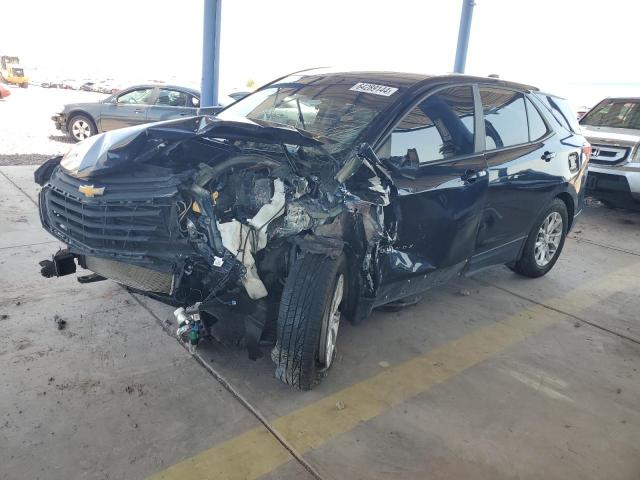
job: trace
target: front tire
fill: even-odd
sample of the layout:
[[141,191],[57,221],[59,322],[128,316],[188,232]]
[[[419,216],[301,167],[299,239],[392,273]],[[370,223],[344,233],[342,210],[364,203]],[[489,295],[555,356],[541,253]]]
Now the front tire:
[[538,217],[526,241],[521,258],[510,268],[518,274],[532,278],[536,278],[544,275],[553,268],[560,255],[566,238],[568,223],[568,215],[566,205],[562,200],[555,198],[551,203]]
[[277,326],[277,341],[272,353],[272,359],[276,365],[276,377],[285,383],[303,390],[308,390],[318,383],[332,364],[335,357],[335,349],[343,302],[346,295],[347,283],[344,253],[334,260],[324,255],[307,253],[292,266],[287,279],[281,300]]
[[70,118],[67,127],[69,133],[74,142],[78,142],[96,134],[97,130],[93,121],[88,116],[81,114],[76,114]]

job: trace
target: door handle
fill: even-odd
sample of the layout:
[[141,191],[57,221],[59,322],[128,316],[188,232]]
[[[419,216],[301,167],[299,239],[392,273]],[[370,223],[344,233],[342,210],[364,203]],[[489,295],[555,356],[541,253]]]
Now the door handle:
[[133,111],[135,112],[134,113],[138,114],[139,113],[143,113],[143,110],[137,109]]
[[545,151],[541,157],[541,159],[547,162],[550,162],[554,157],[555,159],[555,152],[547,151]]
[[487,175],[487,171],[485,170],[481,170],[477,171],[472,169],[467,169],[461,177],[462,180],[467,183],[473,183],[478,179],[483,177]]
[[186,113],[181,113],[178,115],[183,116],[187,116],[190,114]]

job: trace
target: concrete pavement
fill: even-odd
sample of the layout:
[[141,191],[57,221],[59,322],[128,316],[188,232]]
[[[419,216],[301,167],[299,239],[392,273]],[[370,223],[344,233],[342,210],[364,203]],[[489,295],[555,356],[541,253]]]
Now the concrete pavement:
[[[0,339],[0,479],[145,478],[279,478],[368,479],[374,478],[571,479],[636,479],[640,473],[640,298],[640,214],[587,207],[554,270],[539,280],[524,279],[501,267],[427,293],[419,305],[396,312],[377,311],[361,326],[342,325],[336,363],[327,379],[311,392],[295,392],[275,380],[268,354],[253,363],[244,352],[212,342],[199,347],[197,362],[166,332],[173,332],[171,308],[149,299],[131,295],[111,281],[82,286],[72,277],[42,279],[36,262],[54,252],[58,243],[41,230],[35,205],[36,189],[30,178],[33,167],[0,167],[0,324],[4,334]],[[69,322],[63,331],[55,328],[54,314]]]

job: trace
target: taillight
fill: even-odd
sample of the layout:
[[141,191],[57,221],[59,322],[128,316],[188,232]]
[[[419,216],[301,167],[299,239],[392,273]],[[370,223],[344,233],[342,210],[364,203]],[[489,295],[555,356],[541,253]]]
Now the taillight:
[[592,148],[591,144],[585,142],[582,147],[581,164],[585,164],[584,163],[589,161],[592,153]]

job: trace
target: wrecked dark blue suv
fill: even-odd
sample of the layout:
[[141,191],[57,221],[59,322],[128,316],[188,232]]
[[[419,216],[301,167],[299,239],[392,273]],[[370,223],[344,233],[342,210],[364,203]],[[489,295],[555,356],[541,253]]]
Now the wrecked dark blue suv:
[[567,127],[566,101],[524,85],[493,79],[454,75],[434,76],[381,72],[332,72],[315,70],[281,78],[227,108],[216,117],[198,117],[138,126],[98,135],[79,143],[63,158],[52,159],[36,171],[36,181],[42,185],[40,208],[43,227],[69,246],[41,264],[45,277],[76,272],[76,264],[93,272],[78,278],[84,282],[110,279],[175,306],[180,336],[194,348],[203,335],[211,334],[246,345],[252,358],[259,357],[263,343],[276,344],[271,351],[278,379],[301,389],[311,388],[332,365],[341,316],[358,323],[376,307],[408,299],[455,276],[470,274],[492,265],[506,264],[517,273],[533,278],[546,274],[558,260],[566,235],[581,207],[590,149],[584,138]]

